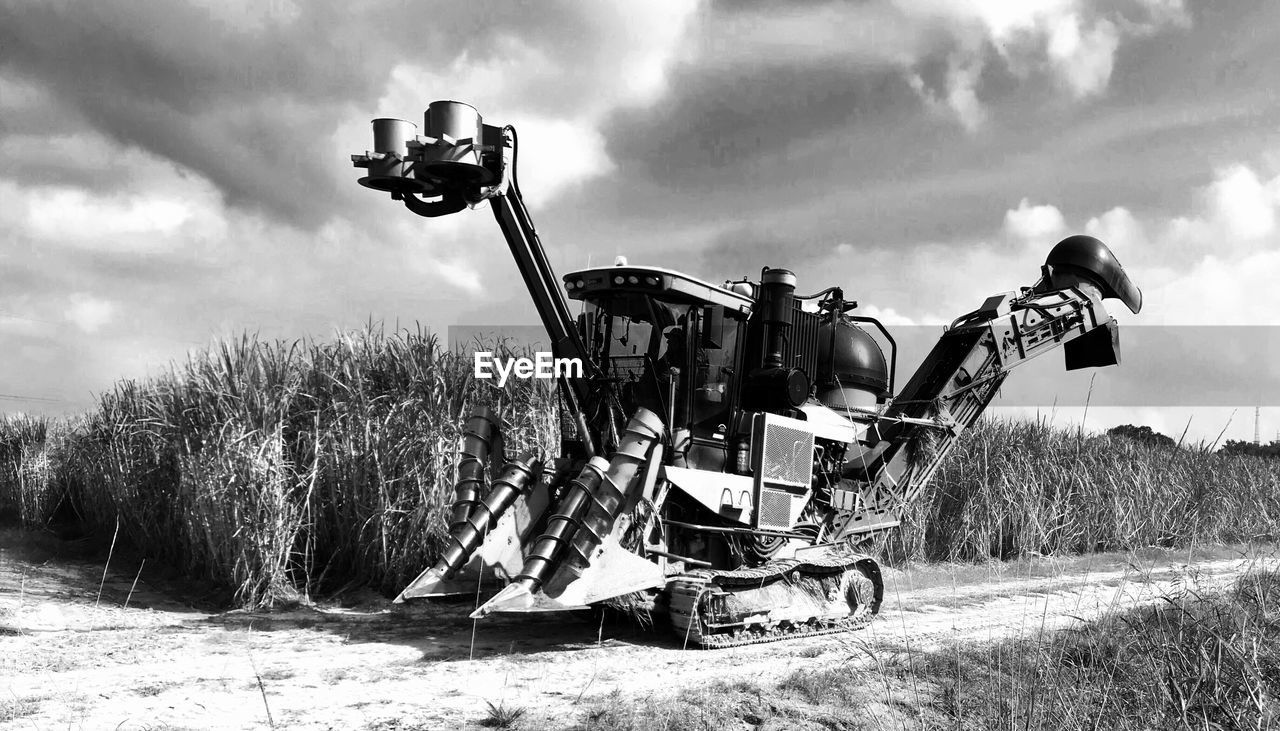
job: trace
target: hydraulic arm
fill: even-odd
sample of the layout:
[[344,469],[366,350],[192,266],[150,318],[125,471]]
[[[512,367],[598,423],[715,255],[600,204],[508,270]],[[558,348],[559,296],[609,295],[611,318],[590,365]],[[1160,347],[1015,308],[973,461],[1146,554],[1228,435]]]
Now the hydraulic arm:
[[868,431],[863,450],[856,453],[845,471],[865,486],[857,497],[863,512],[861,519],[848,521],[836,539],[898,524],[898,511],[917,498],[965,429],[970,428],[994,397],[1012,369],[1043,353],[1064,346],[1068,370],[1119,364],[1118,326],[1101,304],[1104,297],[1120,297],[1136,314],[1141,306],[1141,295],[1117,264],[1110,266],[1091,261],[1092,271],[1077,263],[1105,248],[1094,238],[1079,236],[1066,239],[1051,252],[1041,281],[1019,295],[1003,294],[989,298],[981,307],[953,322],[897,397]]
[[[351,157],[354,165],[368,169],[370,174],[359,181],[364,186],[388,192],[413,212],[426,218],[448,215],[488,200],[542,323],[551,340],[551,351],[556,358],[575,358],[588,365],[587,352],[523,200],[516,175],[518,138],[514,128],[486,125],[475,108],[457,101],[435,101],[427,108],[424,135],[413,135],[417,125],[400,119],[374,119],[375,150]],[[559,383],[568,413],[576,417],[579,435],[588,457],[595,453],[594,442],[582,414],[588,399],[586,380],[561,378]]]

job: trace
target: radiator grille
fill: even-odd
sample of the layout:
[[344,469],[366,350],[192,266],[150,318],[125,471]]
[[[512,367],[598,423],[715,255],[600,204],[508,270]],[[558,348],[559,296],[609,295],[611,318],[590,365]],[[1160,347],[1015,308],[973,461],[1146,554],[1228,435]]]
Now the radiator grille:
[[772,422],[766,418],[764,428],[761,469],[760,474],[765,482],[800,487],[808,487],[811,483],[814,443],[813,433]]
[[754,486],[756,499],[755,526],[762,529],[790,530],[809,499],[812,480],[814,445],[814,435],[803,421],[768,413],[758,413],[754,421],[752,432]]
[[821,316],[817,313],[802,310],[800,301],[796,301],[792,319],[792,325],[789,329],[783,349],[783,364],[803,370],[813,383],[818,377],[817,368],[819,336],[819,328],[821,324]]
[[791,530],[791,494],[783,490],[763,488],[759,498],[757,526],[764,529]]

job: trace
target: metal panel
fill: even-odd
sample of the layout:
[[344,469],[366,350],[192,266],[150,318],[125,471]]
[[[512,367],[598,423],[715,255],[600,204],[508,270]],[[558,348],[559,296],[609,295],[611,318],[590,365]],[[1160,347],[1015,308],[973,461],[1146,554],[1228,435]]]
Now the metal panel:
[[830,502],[833,508],[846,511],[854,511],[859,509],[859,495],[857,491],[837,488],[832,490]]
[[752,462],[756,511],[753,523],[756,528],[775,530],[792,530],[809,498],[812,478],[814,446],[814,435],[810,427],[803,421],[768,413],[756,415],[752,438]]
[[761,492],[758,515],[758,527],[763,529],[784,530],[791,530],[792,496],[788,491],[768,488],[763,488]]
[[691,497],[713,512],[724,518],[749,525],[752,518],[752,507],[754,487],[751,477],[727,474],[712,471],[664,466],[662,475],[678,490]]
[[761,414],[757,423],[758,429],[753,438],[756,454],[755,474],[765,483],[795,487],[807,487],[811,484],[814,446],[814,435],[804,422],[797,420],[765,413]]
[[857,439],[859,432],[866,429],[865,425],[855,423],[846,417],[823,405],[810,402],[799,407],[800,411],[805,414],[807,427],[818,437],[848,444]]

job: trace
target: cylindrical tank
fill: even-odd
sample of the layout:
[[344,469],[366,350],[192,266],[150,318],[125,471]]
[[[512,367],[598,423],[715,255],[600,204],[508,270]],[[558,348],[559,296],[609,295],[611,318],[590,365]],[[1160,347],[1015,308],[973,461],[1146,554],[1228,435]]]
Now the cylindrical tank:
[[[421,176],[439,180],[448,185],[485,185],[493,182],[493,174],[481,164],[481,154],[478,148],[484,142],[482,117],[475,108],[462,102],[444,100],[432,102],[424,114],[424,135],[444,141],[448,144],[427,146],[424,150],[424,165],[417,170]],[[467,144],[452,144],[465,139]]]
[[409,166],[404,160],[407,154],[407,141],[415,137],[417,125],[406,120],[391,118],[379,118],[372,120],[374,141],[373,152],[392,153],[380,160],[370,160],[368,166],[369,175],[359,180],[362,185],[379,191],[415,191],[421,188],[421,184],[406,175]]
[[394,152],[403,158],[407,153],[407,141],[415,137],[417,125],[412,122],[396,118],[380,118],[372,120],[374,139],[374,152]]
[[431,102],[424,115],[424,130],[426,135],[438,138],[449,137],[455,140],[476,138],[480,135],[481,125],[481,114],[472,106],[462,102],[446,100]]
[[794,273],[785,269],[767,269],[762,273],[761,284],[761,299],[764,306],[763,318],[766,323],[787,326],[791,325],[791,318],[797,279]]
[[782,352],[786,331],[792,326],[792,311],[794,307],[794,293],[797,281],[796,276],[791,271],[784,269],[765,269],[762,274],[759,292],[759,305],[761,309],[761,321],[764,327],[765,343],[763,366],[767,368],[776,368],[782,366]]
[[819,329],[817,396],[824,405],[836,409],[858,406],[868,407],[887,396],[889,377],[887,364],[882,350],[873,337],[859,326],[845,320],[823,322]]

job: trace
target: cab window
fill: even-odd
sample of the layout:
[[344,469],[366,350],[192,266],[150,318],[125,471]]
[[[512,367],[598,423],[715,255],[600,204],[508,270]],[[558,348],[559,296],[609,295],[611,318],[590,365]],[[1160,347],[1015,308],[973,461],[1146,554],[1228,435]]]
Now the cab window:
[[696,362],[694,368],[692,409],[694,434],[701,436],[707,436],[718,431],[720,425],[727,425],[732,411],[737,373],[735,359],[741,323],[726,313],[723,308],[707,307],[700,312],[700,327]]

